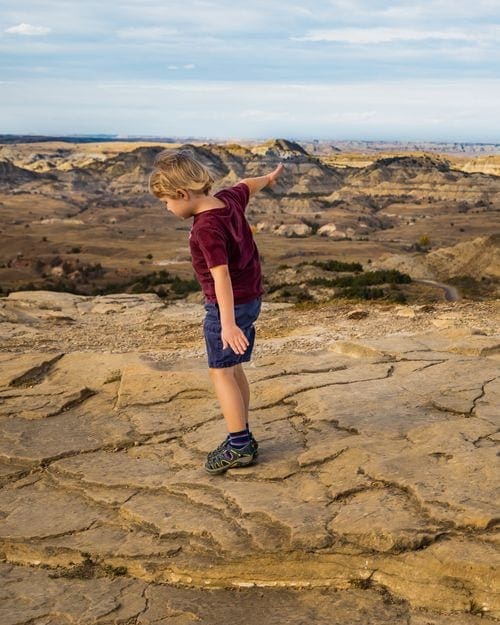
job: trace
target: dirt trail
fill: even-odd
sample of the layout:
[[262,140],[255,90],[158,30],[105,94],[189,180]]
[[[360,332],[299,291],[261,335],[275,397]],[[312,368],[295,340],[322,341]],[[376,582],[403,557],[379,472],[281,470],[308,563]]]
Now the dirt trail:
[[427,284],[431,284],[443,289],[444,291],[446,301],[458,301],[462,299],[458,291],[454,286],[432,280],[426,279],[419,279],[413,281]]

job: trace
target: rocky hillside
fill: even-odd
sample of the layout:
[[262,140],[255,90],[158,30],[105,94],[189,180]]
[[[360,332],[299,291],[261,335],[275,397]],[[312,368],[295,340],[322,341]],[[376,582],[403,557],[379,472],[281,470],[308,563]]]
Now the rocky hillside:
[[500,190],[497,186],[500,181],[492,180],[490,176],[480,173],[469,173],[453,168],[445,158],[425,156],[420,157],[406,156],[383,158],[360,170],[355,170],[347,178],[349,188],[358,188],[364,193],[376,197],[385,197],[393,195],[410,197],[416,200],[423,200],[480,201],[483,195],[493,190],[495,205],[500,199]]
[[442,248],[429,252],[426,256],[426,263],[439,279],[444,279],[461,275],[467,275],[478,279],[485,277],[500,279],[500,232],[487,237],[478,238],[447,248]]
[[[336,151],[325,154],[309,152],[303,144],[283,139],[274,139],[261,144],[119,144],[42,144],[0,146],[0,203],[2,214],[0,228],[6,240],[0,251],[0,289],[55,288],[85,294],[119,291],[154,273],[158,266],[173,265],[171,273],[186,281],[192,280],[186,236],[187,224],[181,224],[148,192],[147,183],[156,155],[162,150],[188,149],[212,170],[218,182],[213,190],[233,184],[244,177],[262,175],[282,160],[286,168],[275,188],[262,190],[250,203],[247,212],[270,284],[281,265],[293,266],[305,258],[359,262],[366,268],[387,254],[407,256],[410,268],[400,270],[413,276],[440,276],[445,274],[430,262],[422,270],[419,249],[432,252],[483,237],[500,230],[500,177],[472,171],[461,171],[451,157],[433,154],[379,155],[357,166],[335,165]],[[101,267],[94,280],[93,269]],[[318,274],[310,279],[329,278]],[[283,291],[275,289],[275,298]],[[482,278],[477,271],[474,280]]]
[[[382,158],[363,168],[334,167],[320,157],[308,154],[299,144],[279,139],[252,148],[238,145],[184,145],[179,147],[189,150],[213,171],[221,187],[232,184],[243,177],[259,175],[281,160],[286,163],[286,169],[272,196],[265,193],[260,203],[261,213],[283,216],[290,214],[328,214],[332,208],[362,214],[375,214],[382,207],[387,210],[390,205],[445,200],[451,202],[449,210],[453,211],[453,203],[466,202],[486,208],[500,204],[500,178],[480,173],[470,173],[454,169],[446,159],[438,156],[403,156]],[[84,191],[91,197],[100,194],[115,195],[142,200],[147,193],[147,180],[155,157],[163,147],[137,147],[107,158],[66,164],[65,171],[61,171],[61,164],[52,170],[50,189],[61,192]],[[2,162],[4,171],[3,182],[13,190],[29,192],[36,190],[47,193],[46,179],[34,174],[41,160],[31,153],[23,163],[9,161],[6,157]]]
[[226,434],[209,377],[202,334],[203,307],[185,301],[168,307],[154,294],[88,297],[32,290],[0,298],[0,574],[2,578],[2,624],[80,623],[144,625],[154,623],[217,625],[227,621],[227,614],[250,625],[348,625],[495,625],[500,617],[494,562],[498,560],[498,508],[496,504],[500,341],[498,302],[389,307],[375,302],[354,308],[346,302],[306,308],[263,302],[252,363],[244,365],[251,386],[250,423],[260,444],[257,464],[212,477],[203,471],[205,456]]
[[396,254],[380,257],[373,267],[388,269],[395,269],[407,273],[414,278],[444,281],[450,281],[458,277],[470,277],[478,281],[486,281],[493,291],[492,295],[496,293],[500,296],[500,234],[494,234],[487,237],[480,237],[452,246],[433,250],[427,253],[418,253]]
[[460,167],[463,171],[474,172],[481,172],[492,175],[500,176],[500,156],[498,155],[490,155],[476,158],[472,160],[464,160]]
[[27,183],[39,181],[43,179],[43,176],[30,169],[18,166],[8,159],[2,158],[4,159],[0,159],[0,188],[8,190],[13,190]]

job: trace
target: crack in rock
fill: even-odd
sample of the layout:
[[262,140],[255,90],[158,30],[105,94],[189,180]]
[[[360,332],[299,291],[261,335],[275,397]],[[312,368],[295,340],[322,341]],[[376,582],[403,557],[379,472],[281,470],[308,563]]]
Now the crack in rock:
[[496,376],[492,378],[483,382],[481,386],[481,390],[478,396],[472,399],[472,404],[473,404],[468,414],[472,416],[475,411],[477,401],[484,397],[486,392],[485,390],[485,386],[499,378],[499,376]]
[[282,377],[289,376],[295,376],[307,374],[312,374],[325,373],[339,371],[348,369],[348,365],[340,365],[338,366],[332,366],[319,369],[305,369],[297,371],[288,371],[285,369],[278,373],[270,375],[265,377],[259,378],[258,383]]
[[16,377],[10,382],[9,386],[25,388],[40,384],[48,375],[55,365],[65,354],[62,353],[49,360],[45,361],[38,365],[31,368],[21,375]]
[[268,404],[258,406],[258,410],[272,408],[281,404],[287,404],[289,399],[306,392],[338,385],[347,385],[360,383],[387,379],[391,377],[394,371],[394,366],[391,365],[384,376],[371,378],[342,381],[331,382],[315,386],[305,387],[285,395],[276,401]]

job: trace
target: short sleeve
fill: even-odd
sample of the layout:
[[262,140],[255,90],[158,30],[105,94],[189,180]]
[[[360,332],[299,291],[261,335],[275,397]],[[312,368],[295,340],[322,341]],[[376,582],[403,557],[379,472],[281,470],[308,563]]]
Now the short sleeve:
[[205,228],[199,230],[197,234],[197,242],[202,253],[208,268],[220,265],[228,264],[228,260],[227,239],[224,233],[214,228]]
[[245,182],[241,182],[236,185],[232,187],[225,189],[225,193],[227,193],[233,200],[244,212],[250,198],[250,192],[249,188]]

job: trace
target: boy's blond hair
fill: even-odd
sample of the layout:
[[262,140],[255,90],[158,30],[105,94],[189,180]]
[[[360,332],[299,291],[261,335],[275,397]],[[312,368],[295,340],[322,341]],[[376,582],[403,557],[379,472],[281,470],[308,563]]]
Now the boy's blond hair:
[[149,188],[151,193],[160,198],[164,196],[174,198],[177,196],[176,189],[182,189],[190,190],[196,193],[208,194],[214,182],[214,178],[209,170],[185,151],[172,152],[165,150],[157,155],[154,164],[154,169],[149,178]]

